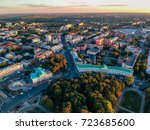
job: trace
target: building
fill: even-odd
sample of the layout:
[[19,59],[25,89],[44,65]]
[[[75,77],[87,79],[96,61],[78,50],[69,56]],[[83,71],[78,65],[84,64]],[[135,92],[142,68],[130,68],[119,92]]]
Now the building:
[[35,59],[33,58],[34,59],[25,60],[25,59],[20,62],[22,63],[24,67],[27,67],[33,63]]
[[0,64],[3,63],[9,62],[8,61],[8,60],[2,57],[0,57]]
[[61,39],[57,38],[54,38],[52,41],[53,44],[57,44],[61,42]]
[[77,64],[82,64],[83,63],[82,59],[78,57],[78,55],[75,51],[71,51],[71,54],[73,59],[76,65]]
[[23,64],[21,63],[17,63],[15,64],[0,70],[0,77],[8,76],[9,75],[17,71],[22,70],[23,70]]
[[72,27],[73,25],[72,24],[68,24],[64,26],[68,29]]
[[150,74],[150,50],[148,56],[147,66],[146,73]]
[[80,73],[87,72],[100,72],[108,74],[117,75],[121,75],[125,76],[129,75],[133,75],[133,70],[121,67],[117,67],[102,65],[103,66],[88,64],[77,64],[78,73],[79,71]]
[[12,53],[7,53],[5,56],[6,59],[13,59],[15,55]]
[[97,48],[90,48],[92,49],[88,49],[87,52],[88,55],[95,55],[100,52],[101,49]]
[[117,75],[121,75],[125,76],[129,75],[133,75],[133,70],[131,69],[126,68],[122,67],[111,66],[101,65],[102,66],[98,65],[88,64],[83,63],[82,59],[79,58],[76,52],[72,51],[71,54],[75,63],[77,69],[79,73],[90,72],[100,72],[108,74]]
[[82,23],[79,23],[79,26],[84,26],[84,25],[83,21]]
[[46,42],[51,42],[52,38],[52,36],[50,35],[46,35],[45,38]]
[[116,42],[119,38],[118,37],[114,37],[110,39],[111,44],[112,43]]
[[32,83],[37,83],[49,78],[52,77],[52,72],[47,73],[41,68],[36,68],[35,71],[35,73],[31,73],[30,76],[30,77],[32,81]]
[[11,92],[16,92],[16,94],[18,94],[24,91],[25,90],[26,90],[25,82],[23,81],[14,81],[16,82],[12,82],[9,86],[8,84],[8,90]]
[[96,40],[96,44],[101,46],[105,45],[103,46],[111,46],[112,44],[110,40],[106,38],[104,38]]
[[72,43],[77,43],[82,41],[84,37],[82,36],[76,36],[69,42]]
[[51,50],[54,52],[58,52],[63,49],[63,44],[57,44],[59,45],[55,45],[51,47]]
[[10,31],[8,31],[8,35],[11,36],[17,36],[18,35],[18,31],[12,30]]
[[8,24],[7,22],[5,26],[7,27],[11,27],[12,25],[11,21],[10,23],[9,21]]
[[77,35],[72,35],[68,34],[65,38],[67,42],[69,42],[73,44],[73,43],[77,43],[82,41],[84,38],[83,36]]
[[47,58],[49,58],[52,53],[52,51],[46,51],[44,52],[40,52],[34,55],[34,58],[41,60]]
[[133,69],[134,66],[141,51],[142,50],[138,47],[131,46],[127,46],[126,50],[133,53],[132,54],[132,55],[129,56],[123,61],[122,66],[123,67],[130,69]]
[[32,41],[32,43],[40,43],[42,41],[38,38],[33,38]]
[[85,44],[80,44],[82,45],[79,45],[75,48],[79,51],[85,51],[87,49],[87,45]]
[[127,34],[132,35],[137,34],[135,33],[139,30],[138,29],[130,28],[125,28],[123,29],[117,29],[113,31],[117,32],[121,32],[123,34]]

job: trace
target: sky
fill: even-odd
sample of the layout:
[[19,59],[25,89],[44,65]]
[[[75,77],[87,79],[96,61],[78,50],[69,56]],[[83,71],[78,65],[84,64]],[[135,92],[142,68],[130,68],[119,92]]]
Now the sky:
[[141,13],[150,13],[150,0],[0,0],[0,14],[22,13],[116,13],[131,12],[136,13],[140,12]]

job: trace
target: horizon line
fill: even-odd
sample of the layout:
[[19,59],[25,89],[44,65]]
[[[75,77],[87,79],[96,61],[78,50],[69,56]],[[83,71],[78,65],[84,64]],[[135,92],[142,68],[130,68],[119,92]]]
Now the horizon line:
[[59,13],[55,12],[57,13],[54,12],[52,13],[5,13],[1,14],[0,12],[0,15],[10,15],[17,14],[15,15],[19,14],[17,15],[26,14],[150,14],[150,12],[71,12]]

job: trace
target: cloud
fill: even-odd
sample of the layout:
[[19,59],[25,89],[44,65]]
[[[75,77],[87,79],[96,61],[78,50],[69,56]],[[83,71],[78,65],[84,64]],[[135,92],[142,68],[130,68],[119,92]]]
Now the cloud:
[[38,8],[51,9],[55,9],[53,10],[58,9],[65,9],[72,8],[83,7],[87,7],[91,5],[77,4],[79,5],[73,4],[75,5],[60,6],[54,6],[42,4],[37,4],[39,5],[35,4],[23,4],[21,5],[26,7],[33,8]]
[[130,5],[122,4],[111,4],[107,5],[99,5],[99,6],[112,7],[119,7],[128,6]]
[[39,5],[33,4],[23,4],[23,6],[32,7],[42,8],[45,7],[50,7],[48,5],[40,4]]
[[0,6],[0,9],[7,9],[11,7],[5,6]]

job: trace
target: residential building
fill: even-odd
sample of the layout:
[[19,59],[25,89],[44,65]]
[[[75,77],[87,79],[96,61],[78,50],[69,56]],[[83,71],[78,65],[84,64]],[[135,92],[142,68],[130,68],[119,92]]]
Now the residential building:
[[40,43],[42,41],[38,38],[33,38],[32,41],[32,43]]
[[59,45],[55,45],[51,47],[51,50],[54,52],[58,52],[63,49],[63,44],[57,44]]
[[85,44],[80,44],[82,45],[79,45],[75,48],[79,51],[85,51],[87,49],[87,45]]
[[17,63],[15,64],[0,70],[0,77],[8,76],[9,75],[17,71],[22,70],[23,70],[23,64],[21,63]]
[[147,66],[146,73],[150,74],[150,49],[149,51],[148,57]]
[[87,54],[91,55],[95,55],[100,52],[101,49],[97,48],[92,48],[87,50]]
[[41,60],[46,58],[50,57],[50,56],[52,53],[52,51],[48,50],[49,51],[41,52],[40,52],[34,55],[34,58]]
[[49,34],[48,36],[48,33],[45,37],[46,42],[51,42],[52,38],[53,37]]
[[124,60],[122,64],[122,68],[123,67],[130,69],[134,69],[133,68],[139,55],[141,51],[142,50],[138,47],[131,46],[127,46],[126,50],[133,53],[133,54],[129,56],[125,59]]

